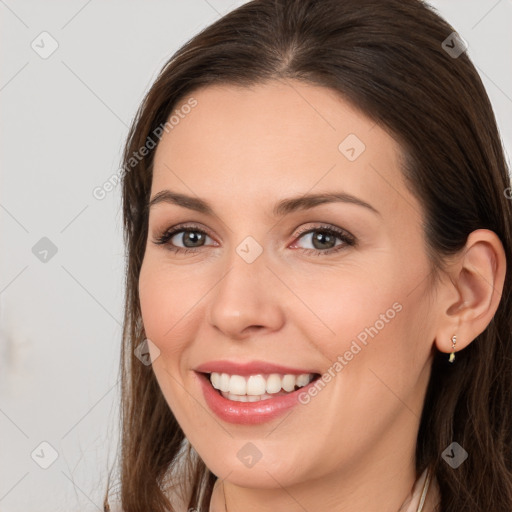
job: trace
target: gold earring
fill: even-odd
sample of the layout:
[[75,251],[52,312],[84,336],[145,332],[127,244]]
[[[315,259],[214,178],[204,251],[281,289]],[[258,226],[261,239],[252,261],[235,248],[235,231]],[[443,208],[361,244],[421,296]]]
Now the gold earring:
[[454,362],[455,358],[455,349],[456,339],[456,335],[453,335],[452,340],[452,351],[449,358],[449,362],[452,363]]

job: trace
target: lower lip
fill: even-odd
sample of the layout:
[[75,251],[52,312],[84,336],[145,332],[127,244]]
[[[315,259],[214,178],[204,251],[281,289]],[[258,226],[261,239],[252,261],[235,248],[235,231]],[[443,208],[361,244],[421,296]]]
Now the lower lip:
[[239,402],[230,400],[223,397],[211,384],[207,375],[195,372],[200,382],[206,402],[211,410],[221,419],[229,423],[249,425],[254,424],[259,424],[270,421],[278,417],[294,407],[300,404],[298,397],[300,393],[307,392],[308,388],[314,385],[316,380],[303,387],[288,394],[255,402]]

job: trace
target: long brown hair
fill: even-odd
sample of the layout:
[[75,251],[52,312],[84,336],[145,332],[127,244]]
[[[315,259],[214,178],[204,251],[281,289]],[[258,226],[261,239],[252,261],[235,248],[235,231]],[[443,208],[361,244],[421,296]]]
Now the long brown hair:
[[[127,268],[121,371],[122,383],[120,493],[124,512],[175,511],[165,494],[165,476],[180,461],[191,486],[188,507],[208,511],[215,476],[192,450],[162,394],[152,370],[133,355],[136,347],[145,339],[138,294],[138,278],[145,251],[154,150],[136,162],[130,159],[147,144],[148,136],[165,124],[176,105],[200,87],[221,83],[246,86],[274,79],[293,79],[331,88],[389,132],[400,144],[404,157],[403,174],[407,185],[423,206],[425,237],[434,275],[443,271],[445,258],[462,250],[471,231],[484,227],[497,233],[508,256],[512,256],[512,202],[505,196],[511,182],[495,118],[482,81],[465,51],[455,56],[448,48],[455,48],[454,29],[420,0],[254,0],[232,11],[189,40],[165,65],[137,112],[124,150],[122,189]],[[512,508],[512,257],[508,257],[504,289],[498,309],[487,329],[465,349],[459,352],[455,364],[447,368],[445,354],[436,351],[417,439],[416,460],[417,476],[430,465],[440,486],[442,512],[510,512]],[[442,459],[440,454],[455,440],[469,453],[469,458],[455,471]],[[107,490],[104,506],[109,511]]]

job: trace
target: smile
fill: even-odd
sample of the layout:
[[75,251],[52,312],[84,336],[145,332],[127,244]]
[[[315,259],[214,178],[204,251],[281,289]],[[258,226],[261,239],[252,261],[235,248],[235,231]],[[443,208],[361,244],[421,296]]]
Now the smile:
[[307,385],[316,377],[313,373],[296,375],[292,374],[261,374],[246,376],[236,375],[232,375],[225,373],[213,372],[208,376],[213,387],[220,392],[223,397],[229,400],[243,402],[253,402],[270,399],[290,393]]
[[303,369],[289,368],[264,362],[236,363],[229,361],[218,361],[201,365],[195,369],[205,401],[210,410],[224,421],[237,424],[252,425],[267,422],[283,414],[287,411],[300,404],[298,398],[300,393],[304,392],[320,378],[320,373],[310,371]]

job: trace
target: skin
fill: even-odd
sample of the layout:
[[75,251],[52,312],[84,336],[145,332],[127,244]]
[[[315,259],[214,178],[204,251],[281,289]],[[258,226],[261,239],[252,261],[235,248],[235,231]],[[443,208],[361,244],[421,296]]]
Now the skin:
[[[435,284],[428,278],[430,271],[422,226],[424,215],[419,201],[406,189],[399,165],[400,147],[389,134],[330,90],[294,81],[273,81],[248,88],[227,85],[206,87],[193,93],[198,105],[161,139],[155,154],[151,199],[164,188],[207,200],[216,214],[206,215],[174,204],[160,203],[150,209],[148,239],[138,285],[145,333],[160,352],[152,348],[154,374],[170,407],[192,445],[215,475],[224,480],[228,511],[327,510],[350,512],[397,512],[415,483],[414,454],[417,433],[434,349],[451,352],[451,335],[457,334],[457,350],[461,350],[486,328],[498,306],[505,274],[505,255],[499,238],[488,229],[472,232],[462,253],[449,262],[449,273]],[[396,302],[403,308],[395,315],[311,401],[270,422],[248,426],[225,423],[209,411],[193,369],[202,363],[216,359],[239,361],[263,360],[325,373],[366,327],[373,326]],[[327,203],[279,217],[271,215],[274,204],[285,197],[342,190],[372,205],[379,213],[351,203]],[[181,223],[193,223],[210,233],[195,253],[179,254],[153,242],[160,234]],[[351,247],[335,237],[339,252],[324,255],[310,233],[296,237],[299,228],[318,228],[319,223],[345,229],[358,241]],[[367,148],[352,162],[337,147],[349,134],[356,134]],[[261,245],[263,253],[249,265],[235,249],[249,235]],[[236,453],[249,441],[261,451],[261,458],[251,469],[242,464]],[[224,511],[222,485],[215,485],[210,510]],[[180,233],[171,238],[177,247],[194,246]],[[424,510],[432,510],[432,497]]]

